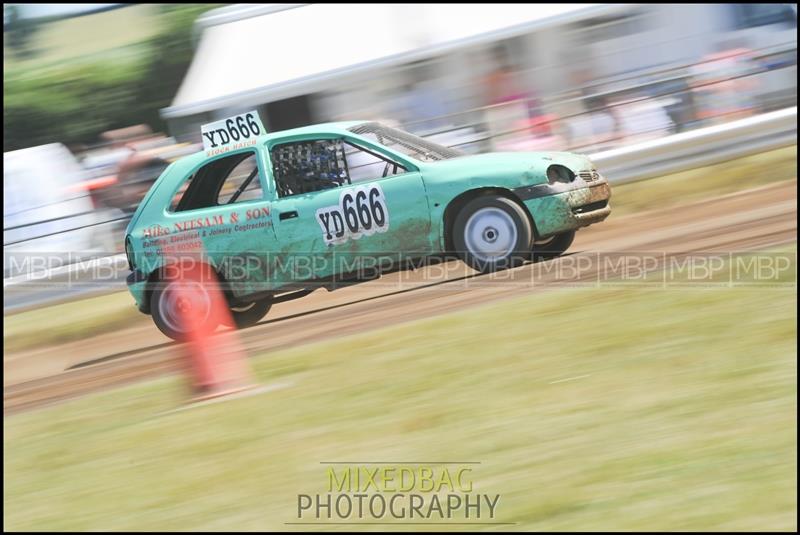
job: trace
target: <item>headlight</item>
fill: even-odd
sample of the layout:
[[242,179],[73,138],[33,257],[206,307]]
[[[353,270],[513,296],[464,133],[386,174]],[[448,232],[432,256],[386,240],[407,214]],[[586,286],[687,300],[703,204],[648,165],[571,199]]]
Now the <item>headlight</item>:
[[547,177],[550,184],[559,183],[569,183],[575,180],[575,174],[568,168],[562,165],[555,164],[548,167],[547,172]]
[[130,236],[126,236],[125,243],[125,252],[129,268],[132,272],[134,269],[134,259],[133,255],[132,244]]

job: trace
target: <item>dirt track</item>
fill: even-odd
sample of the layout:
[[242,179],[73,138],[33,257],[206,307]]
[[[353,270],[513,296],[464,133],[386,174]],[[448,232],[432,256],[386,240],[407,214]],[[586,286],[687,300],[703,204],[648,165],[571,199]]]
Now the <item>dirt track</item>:
[[[552,261],[526,265],[516,269],[487,276],[478,276],[458,262],[449,262],[414,271],[389,274],[380,279],[331,292],[320,290],[303,299],[276,305],[263,323],[241,332],[241,338],[250,355],[364,331],[558,286],[596,285],[621,274],[609,272],[607,259],[619,259],[619,252],[646,258],[653,273],[660,272],[663,262],[691,253],[742,252],[796,241],[797,213],[796,180],[693,204],[617,218],[579,232],[569,256]],[[180,363],[181,347],[160,334],[154,326],[148,324],[70,344],[4,358],[4,413],[9,413],[60,401],[96,390],[174,371]]]

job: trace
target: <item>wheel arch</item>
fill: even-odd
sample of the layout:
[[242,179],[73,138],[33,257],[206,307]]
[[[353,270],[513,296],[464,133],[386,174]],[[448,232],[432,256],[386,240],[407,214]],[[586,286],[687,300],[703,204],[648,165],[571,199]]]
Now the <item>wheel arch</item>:
[[497,195],[505,197],[519,205],[528,218],[534,238],[538,235],[532,215],[520,198],[509,189],[501,187],[491,186],[471,189],[460,194],[452,199],[444,210],[442,223],[443,241],[446,253],[452,253],[454,246],[452,239],[452,229],[456,219],[457,215],[464,206],[474,199],[482,196]]
[[[153,292],[158,283],[163,282],[171,278],[181,270],[180,262],[175,261],[161,265],[153,270],[147,277],[142,302],[141,312],[151,315],[150,305]],[[204,269],[211,270],[221,285],[224,295],[230,304],[231,300],[230,289],[222,272],[207,262],[201,261],[192,265],[197,269]]]

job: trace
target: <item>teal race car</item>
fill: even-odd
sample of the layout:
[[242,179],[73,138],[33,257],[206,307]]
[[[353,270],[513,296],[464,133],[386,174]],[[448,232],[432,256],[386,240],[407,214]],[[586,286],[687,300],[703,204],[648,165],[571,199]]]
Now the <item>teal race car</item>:
[[[262,319],[274,303],[301,297],[320,287],[333,289],[344,283],[368,279],[418,260],[453,254],[481,273],[517,266],[528,259],[557,257],[571,245],[577,229],[604,220],[610,213],[610,186],[587,157],[569,153],[490,153],[471,156],[376,122],[340,122],[266,133],[255,111],[203,126],[204,151],[176,160],[162,173],[138,207],[126,230],[125,249],[131,271],[127,283],[140,311],[151,314],[160,331],[175,340],[184,340],[189,329],[181,319],[188,309],[207,319],[210,300],[204,294],[205,285],[218,280],[230,309],[230,327],[247,327]],[[196,288],[191,299],[177,289],[189,284]]]

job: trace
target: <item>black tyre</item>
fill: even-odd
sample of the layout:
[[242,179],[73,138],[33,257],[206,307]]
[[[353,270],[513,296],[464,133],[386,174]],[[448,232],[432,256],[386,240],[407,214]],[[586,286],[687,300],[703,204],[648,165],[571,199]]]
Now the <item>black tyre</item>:
[[222,323],[229,327],[234,327],[238,329],[242,329],[254,325],[264,318],[271,308],[273,302],[269,299],[256,301],[246,305],[231,306],[229,318],[227,317],[223,318]]
[[551,259],[561,255],[570,247],[574,240],[576,234],[575,230],[565,232],[555,235],[550,239],[542,243],[534,243],[532,252],[534,260],[542,260]]
[[460,210],[454,222],[452,233],[452,241],[457,253],[467,265],[478,271],[486,273],[517,266],[524,262],[530,255],[532,236],[531,224],[523,208],[507,197],[491,195],[476,198],[470,201]]
[[[188,340],[193,331],[213,332],[218,325],[218,314],[214,314],[214,294],[209,291],[209,285],[214,283],[196,273],[186,273],[157,283],[151,295],[150,309],[153,320],[159,330],[171,339],[182,342]],[[193,312],[195,320],[189,320],[189,314]]]

